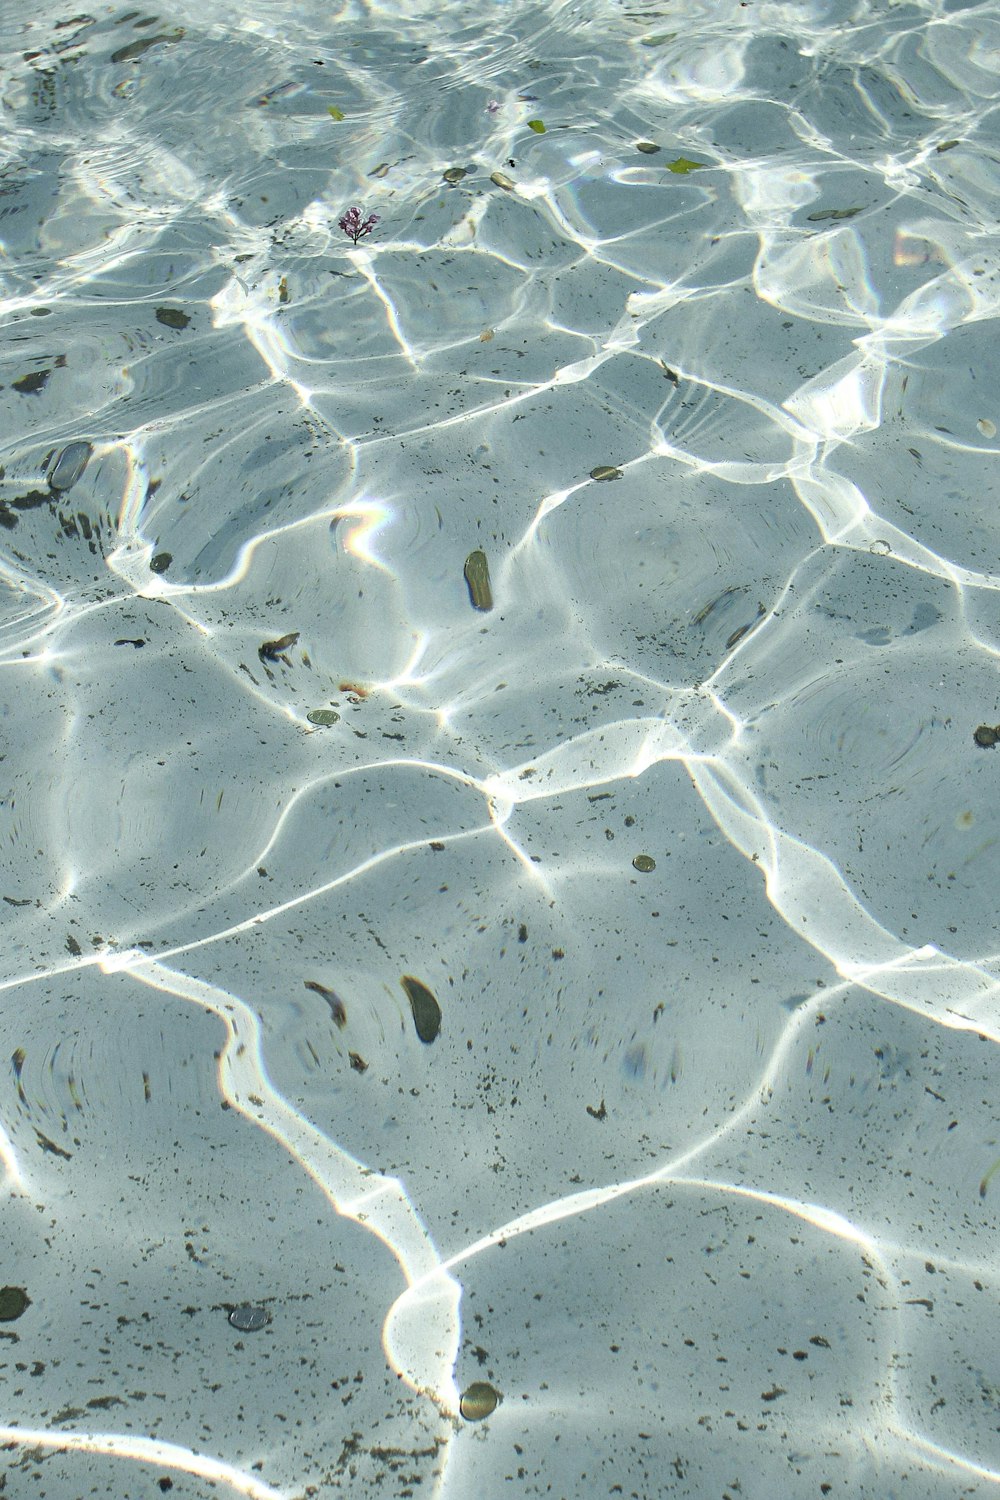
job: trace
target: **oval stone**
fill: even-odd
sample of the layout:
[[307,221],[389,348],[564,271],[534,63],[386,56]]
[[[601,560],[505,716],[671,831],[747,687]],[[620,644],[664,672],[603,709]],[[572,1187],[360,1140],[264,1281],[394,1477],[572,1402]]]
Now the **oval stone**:
[[13,1321],[21,1317],[31,1303],[30,1299],[23,1288],[12,1286],[5,1286],[0,1289],[0,1321]]
[[473,1382],[460,1396],[460,1413],[466,1421],[480,1421],[487,1417],[496,1409],[500,1399],[499,1392],[487,1382]]
[[228,1322],[235,1328],[241,1331],[258,1331],[264,1328],[270,1321],[270,1315],[264,1307],[250,1304],[243,1304],[230,1311]]
[[79,439],[68,444],[57,454],[49,472],[49,484],[51,489],[60,492],[67,491],[78,481],[85,469],[92,452],[91,443]]

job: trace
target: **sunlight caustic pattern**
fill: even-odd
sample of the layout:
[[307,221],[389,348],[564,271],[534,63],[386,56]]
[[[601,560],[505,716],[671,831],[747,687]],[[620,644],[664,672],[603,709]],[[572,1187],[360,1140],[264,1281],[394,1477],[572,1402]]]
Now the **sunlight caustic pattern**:
[[0,79],[7,131],[0,152],[0,702],[2,1159],[6,1243],[0,1311],[3,1476],[66,1500],[84,1491],[298,1500],[321,1494],[637,1496],[996,1496],[1000,1482],[1000,1343],[995,1336],[1000,950],[994,914],[1000,803],[996,172],[1000,20],[994,4],[712,3],[368,4],[174,7],[169,16],[41,14],[14,0]]

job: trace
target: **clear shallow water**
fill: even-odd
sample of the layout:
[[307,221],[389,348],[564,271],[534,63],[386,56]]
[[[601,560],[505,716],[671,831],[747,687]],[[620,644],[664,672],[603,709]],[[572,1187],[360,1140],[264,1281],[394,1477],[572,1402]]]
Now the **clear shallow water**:
[[[2,806],[4,1256],[1,1292],[4,1472],[13,1495],[314,1495],[952,1496],[994,1493],[1000,1470],[995,1250],[997,753],[973,737],[998,722],[996,232],[1000,12],[995,5],[574,5],[238,7],[215,3],[157,14],[3,6],[0,166]],[[485,1422],[464,1421],[459,1398],[480,1381],[502,1398]],[[355,249],[337,221],[354,204],[381,220]],[[464,577],[475,552],[489,567],[489,595]]]

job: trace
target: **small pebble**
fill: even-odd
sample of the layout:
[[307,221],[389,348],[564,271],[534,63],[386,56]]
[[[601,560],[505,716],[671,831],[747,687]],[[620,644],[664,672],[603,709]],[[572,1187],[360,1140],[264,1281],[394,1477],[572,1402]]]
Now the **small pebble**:
[[[0,1321],[14,1321],[21,1317],[31,1303],[30,1299],[24,1289],[16,1286],[5,1286],[0,1289]],[[9,1339],[15,1335],[4,1335]]]
[[67,491],[75,484],[82,474],[92,453],[91,444],[82,440],[77,440],[68,444],[56,456],[50,468],[48,477],[51,490],[60,492]]
[[262,1330],[270,1321],[270,1315],[264,1307],[250,1304],[243,1304],[230,1311],[228,1322],[236,1329],[246,1332]]
[[191,322],[190,316],[179,309],[166,306],[156,308],[155,316],[158,321],[165,326],[177,330],[185,329]]

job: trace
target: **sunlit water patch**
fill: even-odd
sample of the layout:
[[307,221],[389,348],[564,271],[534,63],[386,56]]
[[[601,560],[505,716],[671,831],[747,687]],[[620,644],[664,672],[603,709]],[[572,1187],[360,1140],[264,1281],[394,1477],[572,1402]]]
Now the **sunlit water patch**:
[[986,1496],[1000,1483],[994,1234],[998,1187],[996,857],[1000,729],[994,322],[1000,291],[996,225],[1000,13],[990,3],[806,4],[387,3],[51,13],[6,0],[0,74],[5,130],[0,156],[0,912],[4,925],[0,1131],[8,1244],[0,1293],[7,1490],[297,1500],[319,1494],[795,1496]]

